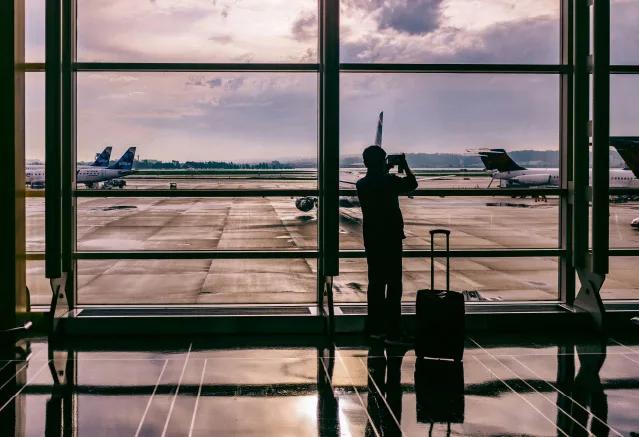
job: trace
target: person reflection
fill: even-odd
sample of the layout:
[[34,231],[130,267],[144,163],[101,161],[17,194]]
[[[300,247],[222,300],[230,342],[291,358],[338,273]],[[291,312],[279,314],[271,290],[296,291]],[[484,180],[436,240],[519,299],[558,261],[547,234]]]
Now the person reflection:
[[606,344],[597,345],[595,352],[592,347],[580,346],[576,347],[580,365],[579,371],[575,377],[572,397],[574,401],[572,413],[575,422],[570,433],[571,436],[584,436],[593,435],[598,437],[609,435],[609,429],[607,425],[608,409],[607,397],[604,391],[599,374],[606,358]]
[[367,363],[368,367],[368,392],[367,405],[368,413],[371,419],[366,428],[365,436],[397,436],[402,435],[401,427],[402,403],[401,368],[403,359],[407,349],[400,345],[389,345],[385,346],[380,342],[374,341],[369,348]]

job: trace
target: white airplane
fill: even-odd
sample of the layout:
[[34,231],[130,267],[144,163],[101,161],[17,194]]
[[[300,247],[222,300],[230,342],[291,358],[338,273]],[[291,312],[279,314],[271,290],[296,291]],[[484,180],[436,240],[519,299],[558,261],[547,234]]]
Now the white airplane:
[[[308,212],[317,206],[318,202],[317,197],[308,196],[295,199],[295,205],[297,209],[303,212]],[[340,173],[340,183],[351,185],[355,185],[358,179],[363,176],[357,171],[341,171]],[[359,206],[359,198],[352,196],[339,196],[339,206],[344,207],[355,207]],[[383,111],[379,113],[374,145],[382,146],[383,118]]]
[[[135,155],[136,147],[131,147],[123,154],[121,158],[112,165],[108,165],[109,159],[106,159],[107,166],[103,166],[104,160],[103,154],[108,150],[109,157],[112,148],[108,147],[91,166],[78,166],[76,170],[76,182],[84,184],[89,188],[93,188],[100,182],[110,183],[121,188],[126,185],[126,181],[116,179],[125,176],[133,172],[132,168]],[[28,166],[26,173],[26,182],[33,188],[45,188],[45,168],[42,164],[37,166]],[[95,165],[99,161],[101,165]]]
[[[498,180],[501,188],[526,187],[559,187],[559,168],[536,168],[528,169],[517,164],[507,153],[504,149],[479,149],[478,153],[487,171],[491,172],[491,180],[488,187],[492,186],[493,180]],[[610,137],[610,144],[617,149],[630,169],[610,169],[610,187],[620,188],[639,187],[639,137]],[[591,180],[592,171],[588,173]]]
[[[45,168],[45,164],[27,164],[25,167],[25,183],[29,185],[32,188],[44,188],[45,179],[44,175]],[[97,154],[94,162],[88,165],[79,165],[78,168],[89,167],[108,167],[110,159],[112,148],[111,146],[107,146],[101,153]]]

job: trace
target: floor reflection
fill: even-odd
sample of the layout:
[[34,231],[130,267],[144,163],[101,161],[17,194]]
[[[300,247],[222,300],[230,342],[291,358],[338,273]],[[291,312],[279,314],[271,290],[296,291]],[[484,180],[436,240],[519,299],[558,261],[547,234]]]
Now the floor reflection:
[[639,402],[639,342],[589,339],[574,341],[529,338],[512,341],[475,338],[468,340],[464,363],[416,358],[411,349],[349,340],[334,344],[279,341],[233,345],[233,339],[216,342],[195,340],[166,344],[138,344],[90,343],[54,346],[40,339],[2,345],[0,352],[0,436],[123,436],[271,435],[284,436],[515,435],[587,436],[637,435],[639,419],[635,409]]

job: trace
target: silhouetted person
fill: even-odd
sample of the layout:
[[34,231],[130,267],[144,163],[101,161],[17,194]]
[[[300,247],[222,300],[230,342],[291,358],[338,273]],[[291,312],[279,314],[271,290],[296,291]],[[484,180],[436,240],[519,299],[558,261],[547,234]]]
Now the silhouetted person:
[[379,146],[374,145],[366,148],[363,153],[363,158],[367,171],[366,176],[360,179],[356,185],[363,216],[363,235],[368,267],[368,289],[367,293],[368,305],[367,330],[368,334],[375,337],[385,336],[391,341],[399,339],[401,335],[402,260],[402,241],[405,237],[403,219],[399,204],[398,196],[417,189],[417,180],[404,161],[405,177],[389,174],[389,168],[386,162],[386,152]]

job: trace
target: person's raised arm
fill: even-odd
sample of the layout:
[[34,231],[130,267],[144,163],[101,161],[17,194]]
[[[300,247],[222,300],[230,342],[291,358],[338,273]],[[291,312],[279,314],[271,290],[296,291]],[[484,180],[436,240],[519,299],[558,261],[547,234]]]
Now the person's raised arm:
[[397,189],[398,194],[405,194],[413,191],[418,188],[418,184],[416,178],[409,167],[404,156],[402,167],[405,173],[406,177],[396,177]]

